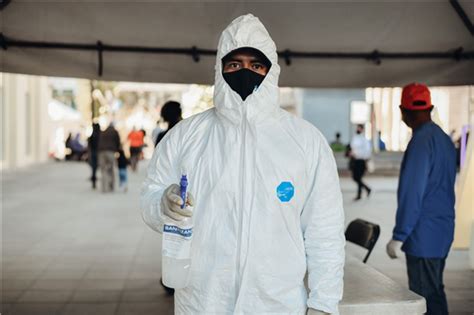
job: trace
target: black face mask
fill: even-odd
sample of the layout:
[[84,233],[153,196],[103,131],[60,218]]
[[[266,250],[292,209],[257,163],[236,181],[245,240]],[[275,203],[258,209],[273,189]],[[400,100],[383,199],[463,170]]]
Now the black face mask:
[[232,89],[240,95],[243,101],[251,94],[257,89],[264,79],[266,77],[251,70],[245,68],[240,70],[232,72],[222,73],[225,80]]

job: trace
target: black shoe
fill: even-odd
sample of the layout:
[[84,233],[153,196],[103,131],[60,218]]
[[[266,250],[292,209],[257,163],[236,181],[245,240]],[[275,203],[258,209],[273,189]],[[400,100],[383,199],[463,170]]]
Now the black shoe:
[[368,188],[367,191],[367,197],[370,197],[372,190],[373,189]]
[[360,198],[362,197],[358,196],[354,198],[353,201],[357,201],[362,199]]

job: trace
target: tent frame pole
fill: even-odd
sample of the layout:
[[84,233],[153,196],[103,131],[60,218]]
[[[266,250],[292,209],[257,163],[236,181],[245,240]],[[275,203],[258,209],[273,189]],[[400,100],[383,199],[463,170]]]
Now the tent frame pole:
[[[100,78],[103,74],[104,52],[145,53],[186,55],[191,56],[194,62],[199,62],[202,56],[216,56],[217,50],[204,49],[193,46],[190,48],[177,48],[155,47],[116,45],[103,44],[100,40],[93,44],[75,43],[51,42],[31,41],[12,39],[0,32],[0,47],[6,50],[11,47],[41,49],[55,49],[74,50],[97,51],[98,55],[98,74]],[[474,51],[465,51],[460,47],[449,51],[437,52],[381,52],[377,50],[370,52],[302,52],[292,51],[288,49],[278,52],[279,57],[283,58],[286,65],[291,66],[293,58],[318,59],[359,59],[371,61],[376,65],[380,65],[383,59],[452,59],[458,62],[464,60],[474,60]]]
[[450,3],[470,33],[472,37],[473,35],[474,37],[474,26],[472,22],[470,20],[468,16],[461,5],[458,0],[450,0]]

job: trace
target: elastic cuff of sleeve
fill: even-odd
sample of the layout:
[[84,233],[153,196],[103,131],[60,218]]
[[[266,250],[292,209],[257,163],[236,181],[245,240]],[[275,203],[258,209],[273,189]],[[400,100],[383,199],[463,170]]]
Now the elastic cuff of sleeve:
[[400,235],[394,234],[393,233],[392,240],[403,242],[401,243],[405,242],[405,241],[407,237],[401,237]]
[[309,308],[322,311],[328,313],[332,315],[339,315],[338,306],[338,301],[326,301],[326,303],[321,303],[321,301],[315,302],[308,300],[307,304]]

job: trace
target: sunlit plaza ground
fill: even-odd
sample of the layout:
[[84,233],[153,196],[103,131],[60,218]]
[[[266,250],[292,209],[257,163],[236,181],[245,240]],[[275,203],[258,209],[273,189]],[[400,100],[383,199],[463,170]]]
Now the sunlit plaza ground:
[[[160,275],[160,235],[150,230],[142,221],[139,206],[139,195],[141,183],[145,175],[145,162],[141,165],[138,173],[129,173],[129,192],[125,193],[102,194],[91,189],[88,181],[89,171],[87,164],[58,162],[32,167],[15,172],[4,171],[2,183],[3,236],[2,275],[2,314],[159,314],[173,314],[173,298],[167,295],[159,283]],[[346,212],[346,224],[356,218],[362,218],[381,225],[381,235],[368,263],[401,284],[407,286],[404,259],[390,260],[385,253],[385,245],[390,238],[395,216],[397,177],[373,176],[366,180],[374,188],[371,198],[354,203],[355,186],[348,177],[341,180]],[[472,314],[474,310],[474,271],[469,271],[467,251],[453,250],[448,258],[445,276],[446,288],[451,314]],[[362,258],[364,252],[353,246],[348,246],[348,253]]]

